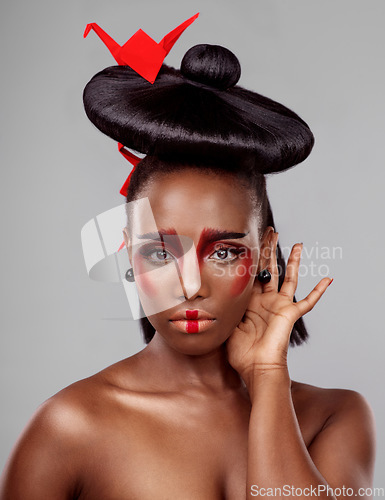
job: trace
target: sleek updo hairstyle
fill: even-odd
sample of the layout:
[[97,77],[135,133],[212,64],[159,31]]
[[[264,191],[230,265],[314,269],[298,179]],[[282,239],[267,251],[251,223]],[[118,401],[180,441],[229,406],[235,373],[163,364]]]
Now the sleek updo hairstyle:
[[[312,150],[314,137],[307,124],[296,114],[286,107],[266,97],[237,85],[241,72],[240,64],[236,56],[226,48],[217,45],[199,44],[187,51],[178,70],[163,64],[154,83],[150,83],[128,66],[111,66],[96,74],[85,87],[83,97],[86,114],[95,126],[106,135],[132,149],[147,155],[136,167],[131,178],[127,195],[127,202],[137,199],[149,180],[158,175],[186,168],[196,168],[208,171],[233,173],[249,190],[260,210],[261,222],[260,235],[269,224],[277,230],[266,190],[266,175],[284,171],[305,160]],[[299,345],[308,339],[308,333],[301,317],[294,325],[290,339],[290,345]],[[155,331],[148,319],[144,317],[140,320],[145,342],[150,342]],[[286,265],[278,243],[277,258],[279,273],[279,290],[283,282]]]

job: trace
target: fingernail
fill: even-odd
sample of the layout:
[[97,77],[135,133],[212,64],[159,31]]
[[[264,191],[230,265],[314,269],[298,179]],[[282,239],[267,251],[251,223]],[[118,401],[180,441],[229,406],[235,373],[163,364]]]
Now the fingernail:
[[329,286],[330,286],[334,279],[333,277],[328,285]]

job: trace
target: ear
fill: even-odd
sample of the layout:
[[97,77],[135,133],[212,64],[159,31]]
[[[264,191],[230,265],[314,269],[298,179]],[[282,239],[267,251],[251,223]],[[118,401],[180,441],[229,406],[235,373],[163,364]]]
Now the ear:
[[131,264],[132,262],[132,249],[130,236],[128,231],[126,227],[124,228],[123,229],[123,234],[125,245],[126,246],[130,262]]
[[260,252],[258,266],[258,273],[267,267],[270,261],[270,258],[272,238],[274,237],[275,230],[272,226],[268,226],[265,230],[261,240]]

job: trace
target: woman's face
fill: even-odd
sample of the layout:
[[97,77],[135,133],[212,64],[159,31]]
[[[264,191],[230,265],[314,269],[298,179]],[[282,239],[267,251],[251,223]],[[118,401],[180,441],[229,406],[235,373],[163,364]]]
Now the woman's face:
[[[203,354],[220,346],[229,336],[240,321],[246,309],[252,289],[259,259],[258,219],[251,201],[250,192],[238,182],[236,177],[226,173],[219,175],[199,172],[195,169],[186,169],[178,172],[160,175],[144,189],[139,200],[135,202],[131,218],[131,235],[126,232],[125,237],[138,291],[144,312],[156,330],[170,346],[186,354]],[[209,320],[199,319],[207,315]]]

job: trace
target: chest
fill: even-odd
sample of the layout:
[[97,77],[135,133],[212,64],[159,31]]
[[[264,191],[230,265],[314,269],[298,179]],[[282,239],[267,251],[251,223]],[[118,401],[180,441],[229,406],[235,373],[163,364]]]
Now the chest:
[[[250,405],[240,399],[227,405],[213,404],[204,408],[191,406],[187,404],[170,404],[160,405],[154,401],[151,413],[145,409],[126,415],[117,416],[108,423],[103,423],[103,429],[95,434],[95,439],[90,441],[90,447],[85,466],[82,492],[78,499],[107,500],[162,500],[180,498],[184,500],[242,500],[245,496]],[[305,443],[311,441],[314,431],[303,413],[299,418]]]

